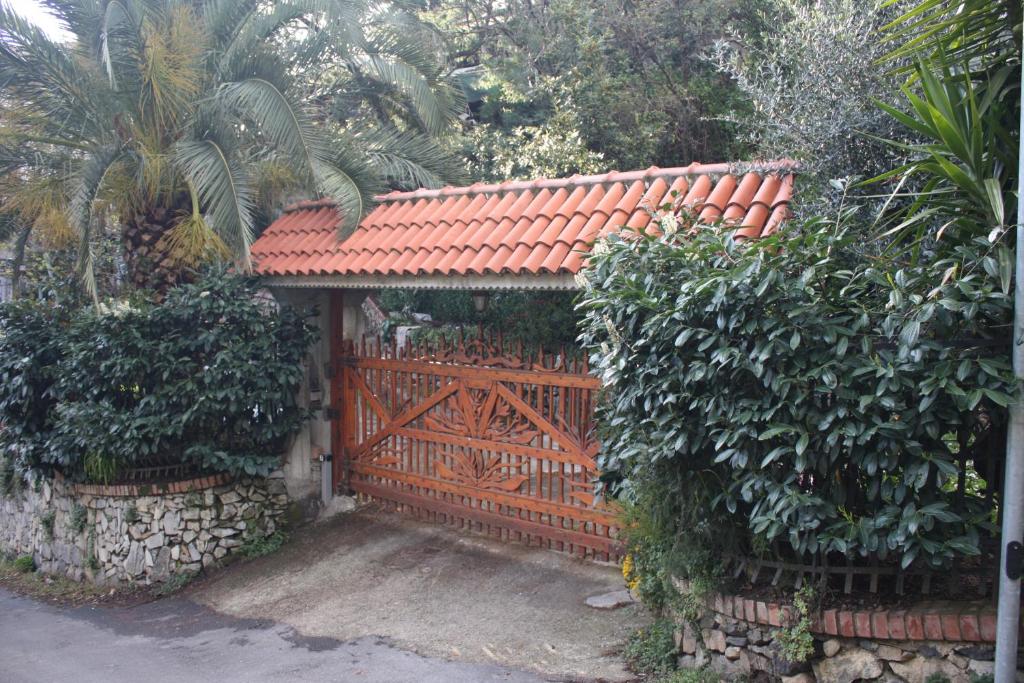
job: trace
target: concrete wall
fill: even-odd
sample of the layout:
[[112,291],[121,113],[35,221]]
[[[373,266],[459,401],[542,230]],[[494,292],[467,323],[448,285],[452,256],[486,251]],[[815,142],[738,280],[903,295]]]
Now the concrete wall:
[[300,308],[315,308],[319,314],[313,321],[320,329],[320,341],[309,350],[304,381],[299,390],[298,403],[305,407],[310,407],[311,391],[320,389],[320,407],[315,417],[303,426],[293,439],[282,468],[289,495],[297,501],[320,496],[320,464],[316,457],[321,453],[330,451],[330,425],[324,414],[324,409],[330,405],[330,383],[325,374],[325,365],[329,360],[330,309],[328,292],[321,290],[289,289],[274,289],[273,294],[280,303]]
[[[331,331],[331,289],[272,288],[276,301],[299,308],[315,308],[319,313],[315,321],[320,330],[320,341],[310,349],[305,380],[299,391],[299,404],[309,407],[315,391],[319,390],[319,407],[314,418],[305,425],[295,437],[288,451],[283,468],[289,495],[296,501],[306,501],[309,506],[320,500],[322,475],[319,454],[331,452],[331,424],[325,413],[333,404],[330,379],[326,373],[330,363]],[[342,326],[344,339],[359,340],[366,330],[367,320],[360,306],[369,292],[361,290],[332,290],[342,297]]]

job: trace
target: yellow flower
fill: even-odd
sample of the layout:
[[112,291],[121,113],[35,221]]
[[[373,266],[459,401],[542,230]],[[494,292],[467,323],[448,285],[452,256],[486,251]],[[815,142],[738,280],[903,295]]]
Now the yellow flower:
[[640,576],[634,572],[636,569],[634,560],[632,554],[628,554],[623,560],[622,569],[622,574],[626,582],[627,588],[632,591],[636,589],[640,582]]

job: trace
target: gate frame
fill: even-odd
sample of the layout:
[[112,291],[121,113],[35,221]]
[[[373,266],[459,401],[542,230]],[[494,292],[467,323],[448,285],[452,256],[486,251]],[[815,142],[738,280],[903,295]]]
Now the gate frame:
[[[332,292],[330,333],[331,439],[334,463],[332,487],[334,491],[369,498],[398,509],[415,512],[419,516],[493,534],[507,541],[525,540],[528,544],[568,551],[584,557],[608,561],[621,558],[622,546],[615,536],[620,526],[616,509],[595,500],[592,495],[562,495],[560,502],[545,503],[539,492],[536,500],[528,500],[529,494],[497,491],[464,482],[446,482],[442,476],[376,467],[369,463],[356,463],[355,405],[357,389],[347,378],[361,363],[380,366],[394,365],[393,371],[416,373],[416,364],[437,368],[437,376],[445,376],[464,390],[472,388],[466,383],[489,384],[497,394],[511,394],[517,403],[523,402],[501,380],[528,383],[531,376],[541,379],[546,372],[536,369],[511,369],[463,362],[433,362],[410,359],[358,356],[353,340],[344,338],[343,292]],[[548,386],[563,386],[588,390],[592,401],[601,385],[585,372],[552,372],[549,376],[560,380]],[[526,416],[534,427],[543,430],[545,424],[564,435],[547,417],[534,413],[530,406],[514,406],[517,412]],[[539,462],[545,459],[542,451],[572,453],[565,442],[559,442],[559,449],[536,448],[535,454],[518,454]],[[504,454],[509,451],[458,443],[463,437],[438,433],[440,441]],[[364,482],[354,486],[353,475],[390,479],[397,487]],[[416,485],[416,477],[426,478],[422,487],[435,495],[421,496],[404,488]],[[575,463],[596,473],[595,453],[579,452],[576,457],[587,457],[588,463]],[[457,388],[422,412],[426,413],[459,392]],[[501,507],[518,512],[518,518],[498,511]],[[357,391],[375,396],[375,391],[365,385]],[[424,430],[399,426],[410,433]],[[472,504],[457,504],[458,497]],[[438,443],[433,438],[419,443]],[[593,424],[592,411],[586,421]],[[535,450],[526,446],[519,451]],[[435,456],[428,463],[441,460]],[[415,434],[403,436],[416,439]],[[507,446],[514,451],[515,443]],[[546,514],[548,523],[541,521]]]

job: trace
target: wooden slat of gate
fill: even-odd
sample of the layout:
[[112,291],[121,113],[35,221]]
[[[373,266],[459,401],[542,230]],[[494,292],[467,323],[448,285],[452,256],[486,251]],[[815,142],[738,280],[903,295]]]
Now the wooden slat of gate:
[[399,349],[363,339],[357,350],[349,343],[336,346],[342,350],[335,362],[342,368],[338,389],[342,402],[340,437],[350,487],[360,494],[422,517],[501,537],[602,559],[616,559],[620,549],[615,537],[618,522],[614,510],[595,506],[592,492],[597,448],[592,421],[592,403],[600,382],[588,373],[585,360],[569,358],[566,353],[529,355],[512,351],[500,340],[479,338]]

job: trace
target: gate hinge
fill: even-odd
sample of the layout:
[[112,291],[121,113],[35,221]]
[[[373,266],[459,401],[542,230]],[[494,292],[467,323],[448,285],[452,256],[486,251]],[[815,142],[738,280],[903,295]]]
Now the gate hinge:
[[323,409],[323,414],[326,419],[333,420],[340,419],[340,409],[328,407]]
[[1005,570],[1008,578],[1015,581],[1020,579],[1024,571],[1024,545],[1018,541],[1012,541],[1006,545],[1006,551]]

